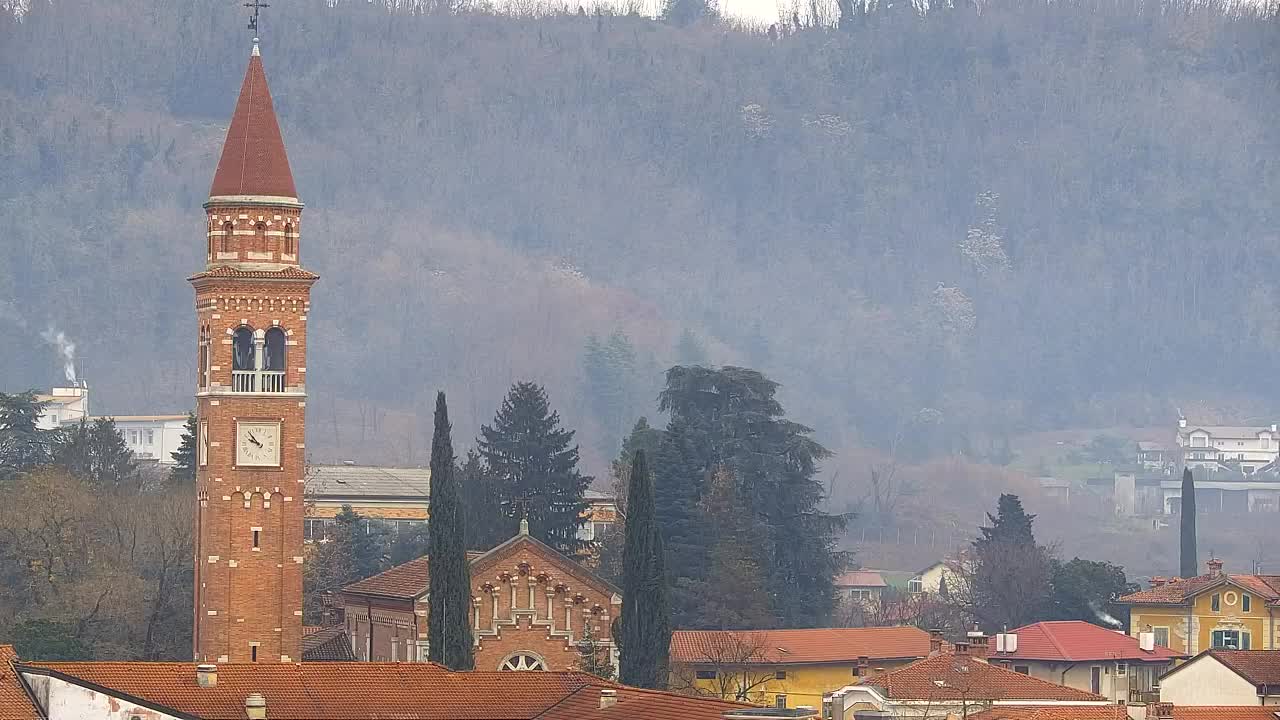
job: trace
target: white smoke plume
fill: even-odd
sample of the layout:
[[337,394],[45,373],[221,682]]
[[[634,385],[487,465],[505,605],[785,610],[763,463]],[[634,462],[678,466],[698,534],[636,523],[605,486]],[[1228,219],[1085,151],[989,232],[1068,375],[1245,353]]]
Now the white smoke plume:
[[75,358],[75,344],[66,337],[65,333],[57,329],[51,324],[41,335],[42,339],[56,347],[64,362],[64,373],[67,381],[73,383],[76,378],[74,362]]
[[1091,601],[1089,604],[1090,609],[1094,612],[1096,617],[1101,621],[1106,624],[1113,627],[1119,628],[1123,628],[1123,623],[1119,620],[1104,610],[1098,603]]

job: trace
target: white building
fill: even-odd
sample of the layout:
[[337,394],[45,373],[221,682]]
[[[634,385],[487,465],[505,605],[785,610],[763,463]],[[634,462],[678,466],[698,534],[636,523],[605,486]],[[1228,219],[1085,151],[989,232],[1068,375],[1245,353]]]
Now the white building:
[[50,430],[56,429],[65,424],[74,423],[89,417],[89,392],[86,384],[80,382],[74,387],[52,387],[50,394],[40,394],[36,396],[37,401],[45,403],[45,408],[37,422],[39,429]]
[[1215,649],[1203,652],[1160,678],[1160,700],[1176,705],[1239,706],[1274,706],[1280,711],[1280,650],[1227,650]]
[[1268,426],[1225,426],[1189,425],[1186,418],[1180,418],[1176,439],[1180,457],[1184,466],[1212,473],[1223,470],[1238,472],[1248,475],[1260,470],[1270,470],[1280,456],[1280,434],[1275,423]]
[[141,415],[137,416],[113,416],[117,429],[137,459],[155,461],[162,465],[174,464],[172,454],[177,451],[181,443],[187,420],[187,415]]

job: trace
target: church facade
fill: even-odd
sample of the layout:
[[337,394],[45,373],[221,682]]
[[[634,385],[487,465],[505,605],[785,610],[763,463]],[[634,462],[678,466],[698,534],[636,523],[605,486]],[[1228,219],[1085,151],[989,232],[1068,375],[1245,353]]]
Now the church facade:
[[257,45],[255,43],[206,204],[206,267],[189,278],[196,294],[197,511],[195,525],[194,659],[199,662],[293,662],[301,659],[302,617],[303,508],[306,384],[306,327],[310,306],[310,289],[318,276],[302,268],[299,261],[302,212]]
[[[620,615],[622,599],[619,589],[523,531],[517,536],[484,553],[469,555],[472,590],[471,620],[476,670],[574,670],[580,665],[582,643],[589,632],[599,657],[617,662],[617,649],[612,638],[612,620]],[[340,592],[337,601],[355,658],[367,661],[425,662],[427,658],[427,623],[429,576],[429,557],[422,557],[349,585]]]

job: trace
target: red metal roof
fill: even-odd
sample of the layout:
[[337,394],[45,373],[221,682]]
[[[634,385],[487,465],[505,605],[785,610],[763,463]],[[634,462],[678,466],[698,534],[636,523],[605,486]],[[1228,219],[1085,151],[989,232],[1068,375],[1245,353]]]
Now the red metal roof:
[[37,720],[41,717],[13,666],[18,657],[11,645],[0,645],[0,720]]
[[671,661],[695,665],[729,661],[768,664],[799,664],[853,662],[864,655],[872,661],[899,658],[919,658],[927,656],[930,650],[929,633],[914,627],[888,627],[884,628],[824,628],[820,629],[713,631],[680,630],[673,632],[670,650]]
[[250,60],[211,187],[210,196],[272,196],[298,198],[262,63],[255,46],[255,51]]
[[1081,621],[1046,621],[1025,626],[1012,631],[1017,637],[1017,651],[1012,653],[992,653],[991,660],[1040,660],[1073,662],[1103,660],[1123,660],[1147,662],[1165,662],[1185,656],[1160,646],[1149,652],[1141,650],[1137,639],[1120,632]]
[[862,684],[881,689],[892,699],[905,700],[1048,700],[1071,701],[1106,701],[1102,696],[1041,680],[969,657],[943,653],[869,679]]

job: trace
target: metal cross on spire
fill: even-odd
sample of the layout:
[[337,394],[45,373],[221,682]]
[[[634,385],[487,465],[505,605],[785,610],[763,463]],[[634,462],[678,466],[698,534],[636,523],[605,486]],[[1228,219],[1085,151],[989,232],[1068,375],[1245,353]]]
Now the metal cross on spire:
[[254,42],[258,41],[257,35],[260,10],[264,8],[270,7],[270,5],[260,0],[252,0],[252,2],[245,2],[244,7],[253,9],[250,17],[247,28],[255,33]]

